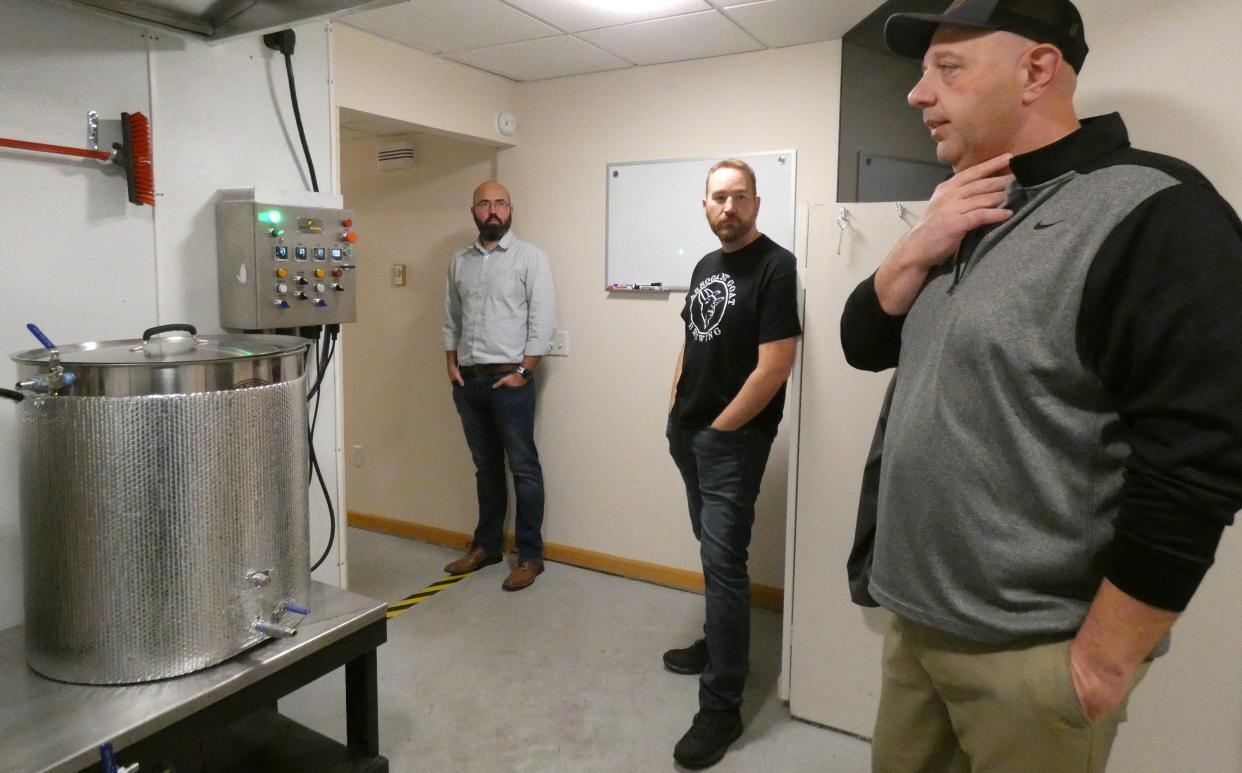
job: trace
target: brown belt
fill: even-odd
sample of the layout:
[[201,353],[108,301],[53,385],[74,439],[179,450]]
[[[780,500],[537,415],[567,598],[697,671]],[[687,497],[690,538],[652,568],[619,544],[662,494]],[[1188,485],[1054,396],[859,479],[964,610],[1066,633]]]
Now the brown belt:
[[494,364],[485,364],[470,366],[463,366],[459,367],[459,371],[463,379],[470,379],[509,373],[514,371],[518,365],[517,363],[498,363]]

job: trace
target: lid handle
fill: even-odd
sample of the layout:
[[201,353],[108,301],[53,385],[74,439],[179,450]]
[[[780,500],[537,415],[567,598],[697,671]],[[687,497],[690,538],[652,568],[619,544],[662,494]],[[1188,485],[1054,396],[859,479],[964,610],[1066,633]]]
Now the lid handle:
[[153,336],[167,332],[178,331],[188,332],[192,336],[197,336],[197,329],[193,324],[177,323],[161,325],[149,328],[144,331],[142,337],[143,341],[149,341]]

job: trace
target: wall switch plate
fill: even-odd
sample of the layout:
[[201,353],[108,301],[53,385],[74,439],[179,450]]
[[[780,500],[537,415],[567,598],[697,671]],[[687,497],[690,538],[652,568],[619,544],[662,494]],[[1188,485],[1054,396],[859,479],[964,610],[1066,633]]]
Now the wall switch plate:
[[406,283],[406,264],[392,264],[392,282],[393,286],[404,286]]
[[562,330],[555,331],[549,356],[569,356],[569,342],[568,331]]
[[352,452],[352,464],[357,467],[362,467],[364,464],[364,451],[362,446],[357,445],[353,445],[351,450]]

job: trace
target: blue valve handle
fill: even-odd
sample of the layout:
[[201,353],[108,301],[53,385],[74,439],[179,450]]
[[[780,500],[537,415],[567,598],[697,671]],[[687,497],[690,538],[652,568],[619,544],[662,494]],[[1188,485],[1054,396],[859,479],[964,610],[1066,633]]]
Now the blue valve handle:
[[118,768],[111,743],[105,743],[99,747],[102,766],[104,773],[117,773]]
[[50,350],[57,348],[46,335],[33,323],[29,323],[25,326],[44,347]]
[[310,614],[310,610],[304,607],[298,606],[291,604],[284,604],[283,609],[289,612],[305,616]]

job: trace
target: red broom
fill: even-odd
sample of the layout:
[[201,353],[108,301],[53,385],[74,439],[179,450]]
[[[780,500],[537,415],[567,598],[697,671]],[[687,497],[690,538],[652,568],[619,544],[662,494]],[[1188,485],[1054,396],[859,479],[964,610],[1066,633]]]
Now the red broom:
[[149,120],[141,113],[122,113],[122,143],[114,143],[112,151],[85,149],[10,139],[0,138],[0,147],[72,156],[113,162],[125,168],[129,201],[135,204],[155,205],[155,194],[150,127]]

